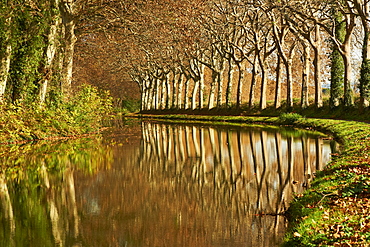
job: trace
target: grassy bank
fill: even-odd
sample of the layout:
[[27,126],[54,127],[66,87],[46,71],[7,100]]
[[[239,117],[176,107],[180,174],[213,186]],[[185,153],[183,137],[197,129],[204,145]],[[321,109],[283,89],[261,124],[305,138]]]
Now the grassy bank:
[[76,136],[97,131],[102,125],[102,121],[108,117],[112,112],[112,99],[107,93],[98,91],[96,88],[89,86],[84,86],[72,97],[66,102],[54,102],[41,107],[38,105],[19,103],[21,104],[0,105],[0,143],[8,143],[55,138]]
[[291,223],[283,246],[370,246],[370,125],[363,122],[341,120],[304,118],[296,114],[283,114],[279,117],[261,117],[227,116],[176,115],[140,115],[146,118],[166,119],[172,121],[219,121],[233,123],[253,124],[260,123],[283,125],[289,124],[297,127],[314,129],[330,134],[343,145],[340,154],[333,154],[331,163],[326,167],[324,171],[318,172],[316,177],[310,188],[303,195],[297,195],[286,213]]

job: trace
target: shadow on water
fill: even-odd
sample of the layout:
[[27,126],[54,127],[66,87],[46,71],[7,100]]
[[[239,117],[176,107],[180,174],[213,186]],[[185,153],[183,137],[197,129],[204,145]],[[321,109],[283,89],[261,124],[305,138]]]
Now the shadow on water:
[[1,156],[2,169],[0,177],[0,219],[1,223],[0,246],[277,246],[285,232],[286,219],[282,216],[294,194],[301,193],[308,187],[316,170],[321,169],[329,161],[334,143],[310,132],[278,131],[266,128],[229,127],[198,125],[177,125],[149,122],[142,122],[108,130],[102,138],[64,141],[55,144],[41,143],[31,146],[13,146],[9,155]]

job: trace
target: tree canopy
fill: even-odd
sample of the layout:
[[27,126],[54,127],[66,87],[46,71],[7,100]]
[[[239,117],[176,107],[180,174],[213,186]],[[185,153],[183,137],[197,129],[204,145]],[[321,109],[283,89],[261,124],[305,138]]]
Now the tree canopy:
[[[277,108],[283,106],[289,110],[295,103],[294,98],[300,98],[299,104],[304,108],[312,104],[319,108],[323,106],[323,90],[330,91],[330,106],[335,108],[339,105],[350,106],[354,104],[353,94],[360,97],[360,107],[368,107],[369,87],[368,73],[369,69],[369,4],[369,0],[305,0],[283,1],[255,0],[240,1],[208,0],[152,0],[148,1],[96,0],[29,0],[25,1],[9,0],[1,2],[0,11],[0,101],[5,102],[29,101],[42,103],[65,98],[70,94],[73,83],[73,59],[84,57],[84,66],[88,66],[87,60],[100,60],[99,68],[104,70],[112,81],[104,84],[112,84],[118,80],[122,83],[127,83],[128,79],[122,75],[127,74],[139,85],[143,110],[186,109],[211,109],[217,107],[243,107],[265,109],[268,101]],[[357,54],[361,54],[361,60],[357,61],[352,58]],[[75,69],[75,73],[81,73],[83,69]]]

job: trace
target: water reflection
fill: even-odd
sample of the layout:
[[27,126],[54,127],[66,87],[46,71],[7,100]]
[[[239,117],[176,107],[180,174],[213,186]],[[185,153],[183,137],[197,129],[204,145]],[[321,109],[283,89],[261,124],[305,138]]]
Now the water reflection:
[[43,151],[20,156],[3,157],[1,161],[8,164],[0,176],[0,219],[1,225],[0,246],[29,246],[30,240],[34,246],[277,246],[284,233],[286,221],[280,214],[286,209],[294,193],[301,193],[309,184],[315,171],[322,168],[329,159],[331,150],[330,142],[306,132],[277,132],[273,130],[241,127],[219,127],[188,125],[173,125],[149,122],[144,122],[137,126],[126,126],[118,130],[107,133],[104,139],[88,141],[71,141],[51,147],[39,147]]
[[[196,245],[209,243],[209,246],[238,246],[275,246],[280,239],[285,227],[285,219],[278,215],[285,211],[294,193],[301,193],[308,186],[313,174],[317,169],[321,169],[329,160],[331,149],[328,141],[303,133],[296,137],[294,132],[284,133],[268,130],[231,127],[223,128],[217,128],[206,126],[177,126],[147,122],[143,124],[143,140],[141,153],[137,155],[138,163],[143,172],[149,171],[148,180],[157,193],[164,195],[175,209],[172,217],[177,218],[176,213],[180,213],[182,221],[178,224],[180,229],[189,229],[189,220],[195,213],[198,217],[191,225],[203,223],[198,229],[193,227],[195,239],[202,239],[205,241]],[[188,208],[196,207],[195,212],[183,209],[185,203]],[[202,231],[201,238],[195,234]],[[157,185],[166,183],[164,188]],[[166,208],[166,212],[171,212],[170,208]],[[263,215],[275,215],[270,218]]]

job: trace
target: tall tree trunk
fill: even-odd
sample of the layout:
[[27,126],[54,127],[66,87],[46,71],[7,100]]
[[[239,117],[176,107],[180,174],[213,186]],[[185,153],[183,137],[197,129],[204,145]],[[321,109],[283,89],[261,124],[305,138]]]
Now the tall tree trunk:
[[276,76],[275,94],[274,105],[275,109],[276,109],[280,108],[281,104],[281,58],[279,55],[277,58]]
[[156,78],[155,81],[156,82],[155,87],[155,91],[154,104],[154,108],[155,110],[159,110],[161,106],[161,97],[160,97],[162,90],[161,92],[162,86],[162,80]]
[[287,90],[286,103],[287,109],[291,109],[293,106],[293,87],[292,70],[292,60],[288,59],[290,60],[285,64],[286,68],[287,82]]
[[190,84],[190,80],[193,80],[191,79],[190,78],[186,76],[185,79],[185,84],[184,99],[184,109],[189,109],[190,105],[189,99],[189,95],[188,95],[190,91],[189,88]]
[[195,110],[197,105],[196,104],[197,98],[196,96],[199,89],[200,81],[201,80],[194,79],[194,85],[192,95],[192,99],[191,106],[192,110]]
[[61,84],[61,89],[64,99],[67,100],[70,95],[71,91],[72,80],[73,72],[73,60],[75,43],[77,39],[75,35],[75,14],[74,7],[75,9],[74,3],[75,4],[73,0],[62,0],[60,4],[59,3],[60,8],[59,9],[62,17],[62,21],[64,28],[64,52],[62,73]]
[[205,79],[205,72],[206,66],[202,64],[200,70],[199,90],[199,100],[198,98],[199,103],[198,105],[199,109],[203,109],[204,107],[204,97]]
[[240,109],[241,108],[242,100],[242,75],[241,66],[240,62],[235,62],[235,67],[234,65],[235,70],[236,70],[234,74],[235,74],[236,80],[236,109]]
[[351,41],[347,42],[343,45],[343,53],[342,55],[344,63],[344,105],[347,106],[352,106],[353,104],[353,94],[351,86],[352,71],[351,54],[351,49],[350,45]]
[[231,100],[232,94],[231,96],[233,83],[231,76],[232,66],[231,62],[232,63],[230,58],[227,59],[228,64],[227,69],[227,76],[226,80],[227,82],[225,98],[226,98],[226,107],[230,107],[231,105]]
[[[40,105],[43,105],[46,99],[47,90],[49,82],[53,73],[52,68],[53,63],[55,55],[57,51],[57,41],[58,37],[57,37],[60,26],[60,20],[59,18],[55,18],[54,22],[51,24],[48,36],[48,45],[46,49],[46,58],[44,68],[44,78],[41,82],[39,93],[39,101]],[[59,4],[59,0],[55,0],[53,4],[57,7]]]
[[321,67],[322,61],[320,57],[320,51],[319,49],[315,47],[314,50],[314,73],[315,93],[315,105],[318,109],[319,108],[323,106],[322,93],[322,80]]
[[[180,76],[179,87],[178,100],[177,105],[178,109],[187,109],[188,107],[189,101],[188,97],[189,87],[189,80],[185,74],[182,74],[181,78]],[[183,90],[184,85],[185,83],[185,89],[183,93]],[[184,101],[184,105],[183,103]]]
[[287,100],[286,98],[287,105],[287,109],[291,109],[293,106],[293,74],[292,70],[293,64],[293,56],[294,58],[296,44],[293,44],[290,48],[289,53],[286,60],[284,63],[286,68],[287,84]]
[[260,110],[264,110],[267,106],[267,100],[266,102],[267,92],[267,82],[266,67],[267,67],[265,59],[261,57],[261,53],[259,56],[259,60],[261,71],[261,82],[260,101],[260,107],[259,105]]
[[[10,68],[11,57],[12,51],[12,47],[10,41],[10,37],[11,35],[10,30],[5,30],[5,40],[4,40],[2,45],[6,46],[5,47],[5,52],[2,54],[0,54],[0,104],[4,102],[5,92],[7,84],[8,79],[8,75]],[[11,17],[10,17],[6,19],[5,23],[9,28],[11,21]]]
[[173,80],[173,75],[171,71],[169,71],[166,75],[166,93],[166,102],[165,109],[169,109],[172,108],[172,97],[174,97],[174,93],[171,94],[171,86],[173,86],[174,85]]
[[220,108],[223,106],[224,102],[223,97],[224,89],[223,85],[226,75],[228,72],[228,64],[227,60],[223,59],[222,61],[223,65],[221,70],[220,75],[218,87],[217,100],[217,107]]
[[147,88],[145,84],[146,83],[144,79],[141,83],[141,109],[140,107],[141,111],[147,110],[145,108],[147,105],[146,99],[147,95]]
[[344,103],[343,101],[344,106],[352,106],[354,102],[353,101],[353,94],[351,85],[352,73],[351,54],[351,50],[352,36],[353,30],[356,24],[354,15],[347,14],[345,15],[346,25],[346,31],[344,39],[344,41],[341,46],[341,54],[343,58],[344,66]]
[[258,65],[257,64],[258,55],[256,53],[254,59],[254,60],[252,64],[252,75],[250,88],[249,99],[249,109],[252,109],[254,105],[255,97],[255,91],[257,80],[258,69],[257,68]]
[[303,41],[303,45],[304,49],[303,57],[304,61],[303,62],[302,79],[302,83],[301,100],[301,107],[304,109],[308,107],[309,105],[309,94],[308,89],[310,70],[310,44],[307,44],[307,42]]
[[157,80],[156,78],[152,78],[152,82],[151,93],[152,94],[151,97],[151,109],[157,110],[157,93],[158,95],[157,90],[158,92]]
[[146,81],[146,89],[147,91],[145,101],[145,110],[150,110],[152,109],[153,95],[153,89],[154,91],[153,83],[153,79],[149,77],[148,78]]
[[212,81],[210,87],[209,97],[208,102],[208,108],[209,110],[213,108],[214,108],[215,104],[215,92],[217,83],[219,83],[220,73],[219,73],[214,70],[212,70]]
[[7,84],[8,79],[8,75],[10,68],[11,57],[12,51],[12,46],[9,44],[8,44],[5,49],[5,53],[4,54],[0,54],[0,103],[3,103],[4,101],[5,96],[5,92]]
[[362,62],[360,76],[361,74],[360,81],[360,106],[361,112],[364,108],[369,107],[370,89],[370,31],[370,25],[369,21],[370,11],[369,3],[362,4],[362,1],[358,0],[354,0],[357,11],[360,15],[364,33],[363,39],[362,54]]
[[166,104],[168,95],[166,94],[168,85],[167,81],[167,77],[165,75],[160,79],[161,83],[161,91],[159,99],[160,101],[160,107],[158,107],[162,110],[164,110],[166,108]]
[[[331,59],[331,78],[330,93],[329,106],[332,108],[336,107],[340,105],[340,99],[343,95],[344,73],[344,65],[343,58],[336,44],[333,42],[332,46]],[[332,10],[334,15],[335,35],[338,40],[343,43],[345,39],[346,29],[343,14],[339,11]],[[318,54],[315,48],[315,56]]]
[[173,108],[178,108],[179,92],[179,87],[182,74],[179,71],[178,73],[175,69],[174,73],[173,86],[172,107]]

